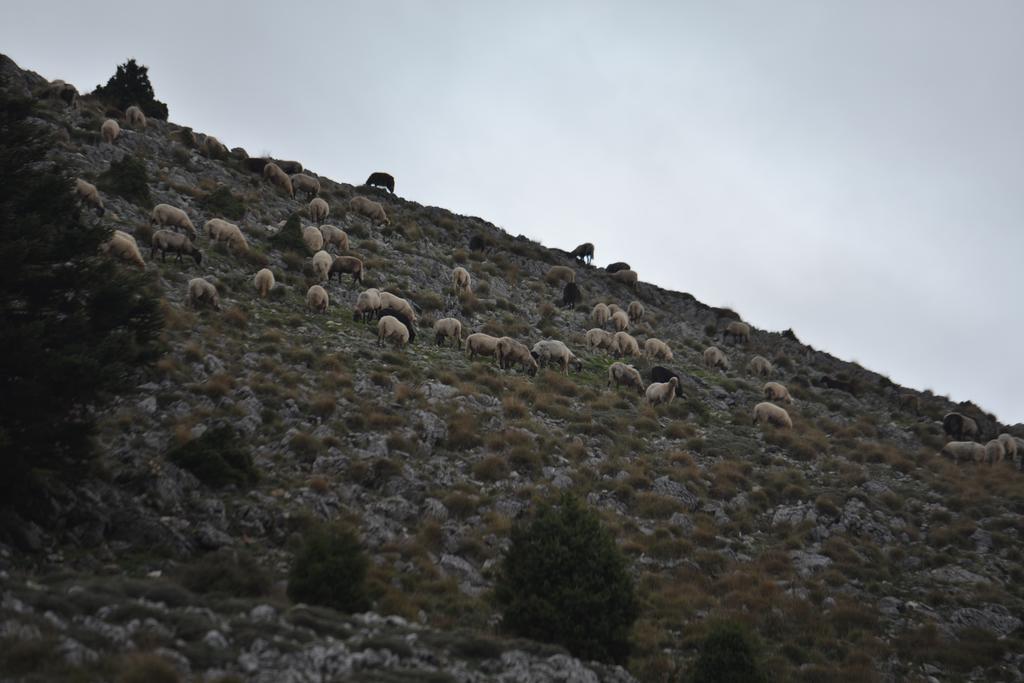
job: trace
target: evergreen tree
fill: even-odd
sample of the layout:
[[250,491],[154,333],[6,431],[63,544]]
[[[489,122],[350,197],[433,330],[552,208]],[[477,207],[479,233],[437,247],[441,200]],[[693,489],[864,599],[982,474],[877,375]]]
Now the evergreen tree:
[[123,110],[133,105],[139,106],[147,117],[164,120],[168,119],[168,109],[166,104],[155,99],[155,93],[148,76],[148,67],[140,65],[132,58],[124,64],[118,65],[115,74],[110,78],[105,86],[97,86],[93,93],[111,105]]

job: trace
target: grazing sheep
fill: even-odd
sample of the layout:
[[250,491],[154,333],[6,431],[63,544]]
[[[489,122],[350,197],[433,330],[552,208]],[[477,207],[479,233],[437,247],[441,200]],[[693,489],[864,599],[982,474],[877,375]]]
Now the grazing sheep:
[[263,268],[254,275],[254,284],[261,298],[266,298],[275,285],[275,278],[273,272],[267,268]]
[[47,86],[44,96],[61,100],[67,105],[77,109],[79,95],[77,89],[72,85],[60,79],[56,79]]
[[396,347],[405,347],[409,342],[410,336],[408,327],[396,317],[389,315],[383,315],[378,322],[378,347],[383,344],[384,339],[388,339],[392,340]]
[[652,382],[658,382],[662,383],[667,382],[673,378],[677,379],[676,392],[677,397],[683,397],[682,382],[683,384],[683,376],[680,372],[661,366],[653,366],[650,371],[650,378]]
[[999,439],[992,439],[985,444],[986,460],[990,465],[994,465],[1003,461],[1006,456],[1006,450],[1004,442]]
[[646,398],[649,404],[653,406],[662,403],[671,403],[676,394],[679,382],[676,377],[672,377],[668,382],[662,383],[653,383],[648,386],[645,393]]
[[318,225],[322,224],[326,219],[330,211],[329,205],[323,198],[315,197],[309,202],[309,211],[310,219]]
[[631,270],[630,264],[623,262],[616,262],[606,266],[605,270],[609,273],[615,273],[620,271]]
[[176,207],[162,203],[154,207],[151,213],[150,224],[162,227],[170,226],[179,228],[185,231],[193,242],[198,236],[195,228],[185,211]]
[[328,280],[328,274],[333,263],[333,259],[329,253],[321,249],[312,256],[312,264],[313,270],[319,282],[323,282]]
[[541,364],[548,362],[556,363],[561,366],[563,373],[567,375],[570,365],[577,372],[581,372],[583,365],[582,363],[563,342],[556,340],[543,340],[536,343],[532,349],[532,353],[535,359]]
[[188,285],[188,304],[192,307],[197,309],[203,304],[207,304],[216,310],[220,310],[219,295],[215,286],[204,278],[196,278],[189,280]]
[[401,311],[391,308],[381,308],[378,312],[378,317],[390,316],[399,320],[402,324],[406,326],[409,336],[409,341],[410,343],[414,342],[416,337],[415,326],[412,320]]
[[225,242],[234,251],[248,251],[249,246],[245,237],[240,228],[236,225],[222,219],[215,218],[208,221],[204,226],[205,231],[212,241],[217,242]]
[[302,238],[310,252],[315,253],[323,249],[324,245],[324,240],[322,234],[319,229],[313,226],[306,226],[302,228]]
[[608,368],[608,381],[606,386],[610,386],[614,382],[616,390],[622,384],[627,386],[636,388],[638,395],[644,394],[644,388],[642,378],[639,372],[632,366],[619,362],[615,362]]
[[181,263],[183,255],[188,255],[193,257],[197,265],[201,265],[202,253],[186,235],[163,229],[155,232],[151,238],[151,250],[150,259],[153,259],[157,250],[161,250],[162,260],[166,262],[166,252],[177,253],[177,260]]
[[319,180],[309,175],[303,173],[300,173],[290,176],[293,188],[296,193],[301,192],[306,193],[307,198],[311,198],[315,197],[320,193],[321,187]]
[[305,171],[303,164],[297,161],[289,160],[275,160],[273,161],[288,175],[303,173]]
[[793,399],[785,386],[777,382],[766,382],[763,387],[763,394],[765,398],[771,401],[784,401],[789,404],[793,404]]
[[348,251],[350,247],[349,239],[348,235],[344,231],[337,227],[332,225],[320,225],[319,229],[322,235],[325,249],[331,245],[335,245],[339,253],[344,251]]
[[588,349],[601,349],[610,350],[611,348],[613,337],[612,333],[599,328],[592,328],[585,333],[585,337]]
[[673,354],[668,344],[661,340],[654,338],[649,338],[644,343],[643,351],[645,356],[649,359],[656,360],[673,361]]
[[623,332],[629,329],[629,315],[624,311],[618,310],[611,314],[611,320],[613,327],[616,331]]
[[453,338],[456,347],[461,347],[462,339],[462,323],[457,319],[448,317],[439,319],[434,323],[433,328],[437,345],[443,345],[445,338]]
[[135,238],[131,235],[120,230],[114,230],[111,238],[100,247],[101,253],[108,254],[130,262],[137,266],[144,271],[145,263],[138,248]]
[[938,455],[948,457],[954,461],[963,461],[984,462],[987,457],[987,450],[985,446],[971,441],[961,441],[960,440],[947,442]]
[[730,362],[724,353],[716,347],[713,346],[706,349],[703,353],[704,362],[707,367],[712,368],[718,367],[724,371],[730,369]]
[[372,224],[377,225],[390,225],[390,221],[382,205],[367,198],[362,196],[357,196],[349,201],[349,207],[356,213],[370,219]]
[[120,135],[120,127],[116,121],[108,118],[103,123],[101,127],[101,135],[104,142],[112,144]]
[[264,166],[262,172],[264,179],[270,180],[271,183],[285,190],[289,197],[294,197],[294,188],[290,178],[286,172],[277,164],[273,162],[267,162]]
[[785,409],[768,402],[763,402],[756,405],[753,412],[753,424],[771,424],[777,427],[793,428],[793,423],[788,413]]
[[326,313],[329,303],[329,297],[327,291],[320,285],[314,283],[307,291],[306,299],[308,308],[313,312]]
[[465,341],[465,347],[470,360],[478,355],[491,356],[497,357],[497,346],[500,339],[484,333],[475,333],[469,335]]
[[773,368],[772,363],[762,356],[756,355],[751,358],[747,365],[747,369],[748,373],[761,377],[766,377],[772,374]]
[[612,278],[629,286],[633,289],[637,289],[638,283],[638,274],[632,270],[622,270],[612,273]]
[[898,404],[901,409],[906,408],[912,409],[915,415],[920,415],[920,404],[919,397],[912,393],[901,393],[898,397]]
[[104,202],[100,196],[97,187],[80,178],[75,181],[75,191],[80,201],[93,207],[98,216],[103,216],[105,212]]
[[975,420],[967,416],[957,412],[950,412],[943,417],[943,428],[946,435],[957,441],[961,441],[971,438],[976,438],[979,433],[978,426]]
[[203,145],[203,150],[208,157],[216,159],[222,159],[226,158],[230,155],[228,148],[215,137],[213,136],[207,135],[204,140]]
[[370,288],[360,293],[357,298],[354,308],[353,315],[353,320],[363,321],[364,322],[378,316],[377,313],[381,308],[381,294],[377,288]]
[[730,321],[722,332],[723,344],[731,337],[734,342],[738,340],[744,343],[750,342],[751,329],[749,325],[745,323],[737,321]]
[[604,327],[610,319],[611,313],[608,306],[603,303],[598,303],[593,308],[591,314],[591,319],[596,326]]
[[141,109],[137,106],[131,105],[125,112],[126,123],[134,128],[138,128],[145,129],[147,125],[147,120],[145,115]]
[[382,308],[390,308],[399,311],[405,316],[412,321],[416,321],[417,317],[413,307],[409,301],[392,293],[384,291],[379,293],[380,301]]
[[550,268],[545,277],[545,281],[552,286],[563,282],[575,282],[575,271],[571,268],[567,266],[556,265]]
[[1019,450],[1017,441],[1011,434],[1004,433],[997,436],[997,438],[1003,443],[1006,458],[1011,461],[1015,460]]
[[575,282],[569,282],[564,286],[562,296],[562,303],[563,307],[570,310],[574,310],[576,304],[582,300],[582,294],[580,289]]
[[337,275],[339,282],[343,273],[350,273],[353,277],[353,283],[362,283],[363,263],[360,259],[350,256],[336,256],[334,259],[328,273],[328,281]]
[[594,254],[594,245],[591,243],[585,243],[576,247],[569,255],[581,263],[586,263],[588,264],[592,262]]
[[612,303],[613,304],[608,304],[609,313],[612,317],[616,312],[624,311],[621,307],[616,304]]
[[636,339],[624,331],[614,333],[611,345],[611,351],[615,357],[632,356],[640,356],[640,348]]
[[467,294],[471,293],[471,280],[470,273],[464,267],[458,266],[452,270],[452,284],[454,293],[458,295],[463,292]]
[[384,172],[372,172],[364,184],[366,186],[374,186],[386,188],[390,193],[394,194],[395,180],[393,176]]
[[640,301],[631,301],[627,308],[627,313],[631,322],[641,320],[645,314],[645,307]]
[[538,369],[538,363],[526,345],[506,336],[498,339],[495,354],[500,367],[506,370],[511,369],[513,364],[519,364],[531,376],[535,375]]

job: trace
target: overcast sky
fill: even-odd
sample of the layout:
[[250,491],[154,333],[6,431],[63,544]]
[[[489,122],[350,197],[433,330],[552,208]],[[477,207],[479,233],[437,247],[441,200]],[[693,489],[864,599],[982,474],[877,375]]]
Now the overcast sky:
[[126,4],[108,12],[90,2],[5,2],[0,48],[21,66],[91,91],[130,56],[148,66],[158,98],[168,103],[172,119],[251,152],[295,159],[336,180],[359,183],[374,169],[392,172],[401,196],[490,220],[510,232],[568,249],[586,240],[596,244],[596,262],[627,261],[649,282],[693,294],[710,305],[731,306],[758,328],[793,329],[803,341],[913,387],[977,402],[1005,422],[1024,421],[1024,305],[1024,78],[1024,2],[929,0],[663,3],[389,2],[191,2]]

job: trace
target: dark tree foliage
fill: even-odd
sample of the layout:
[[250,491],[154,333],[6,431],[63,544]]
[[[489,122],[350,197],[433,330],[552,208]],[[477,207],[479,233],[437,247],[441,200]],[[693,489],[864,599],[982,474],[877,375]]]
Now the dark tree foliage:
[[193,474],[207,485],[218,488],[231,484],[242,485],[253,483],[259,480],[259,472],[255,467],[249,450],[232,427],[227,425],[222,425],[209,430],[199,437],[179,446],[168,453],[168,459]]
[[287,592],[290,600],[329,607],[346,612],[358,612],[368,608],[365,580],[368,562],[359,540],[352,531],[335,525],[322,525],[312,529],[307,535],[302,548],[296,556],[289,575]]
[[269,240],[272,246],[280,250],[291,250],[306,253],[307,248],[302,236],[301,218],[299,213],[293,213],[287,220],[285,224],[278,233],[271,236]]
[[577,657],[624,663],[629,653],[629,631],[638,614],[638,605],[633,584],[623,556],[609,532],[603,528],[596,514],[582,506],[575,498],[565,496],[557,507],[542,506],[531,524],[515,526],[495,587],[495,595],[503,611],[502,625],[505,630],[519,636],[564,645]]
[[133,57],[124,64],[118,65],[115,74],[110,78],[105,86],[97,86],[94,93],[107,103],[123,111],[133,105],[139,106],[146,116],[166,121],[168,117],[168,109],[166,104],[155,99],[155,93],[148,76],[148,67],[138,65]]
[[768,680],[758,663],[755,647],[747,633],[736,624],[724,622],[712,627],[702,644],[698,658],[686,679],[691,683],[730,683],[736,681],[758,683]]
[[120,160],[115,159],[110,162],[110,167],[97,178],[97,187],[104,192],[118,195],[145,209],[149,209],[154,205],[149,191],[148,176],[144,162],[136,157],[126,155]]
[[19,508],[34,497],[48,477],[67,478],[80,474],[93,455],[91,439],[95,422],[86,407],[124,385],[135,365],[156,359],[162,318],[150,278],[97,253],[99,246],[110,237],[111,230],[80,209],[72,190],[73,180],[58,166],[44,158],[54,141],[45,128],[28,120],[33,111],[31,101],[13,97],[0,82],[0,233],[0,474],[0,507],[10,505]]

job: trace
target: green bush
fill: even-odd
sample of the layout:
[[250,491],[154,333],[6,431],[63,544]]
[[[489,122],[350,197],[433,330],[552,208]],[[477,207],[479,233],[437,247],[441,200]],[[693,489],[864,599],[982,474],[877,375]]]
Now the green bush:
[[510,547],[503,559],[495,587],[495,596],[502,609],[502,629],[516,635],[565,646],[577,657],[622,663],[629,655],[629,631],[638,614],[638,605],[633,584],[623,556],[611,535],[602,526],[596,514],[585,508],[572,496],[564,496],[558,506],[542,505],[531,524],[513,527]]
[[257,597],[267,595],[271,587],[271,581],[265,570],[247,553],[223,549],[203,556],[184,570],[181,581],[184,586],[195,593],[219,593],[237,597]]
[[365,583],[368,561],[362,549],[360,541],[352,531],[336,525],[323,525],[313,529],[307,534],[302,548],[295,558],[289,576],[287,595],[293,601],[329,607],[345,612],[358,612],[368,608]]
[[273,247],[279,250],[290,250],[295,251],[301,254],[307,254],[308,250],[302,238],[301,218],[299,213],[293,213],[279,232],[271,236],[269,241]]
[[224,425],[209,430],[201,436],[173,449],[167,456],[170,461],[187,470],[208,485],[217,488],[230,484],[244,485],[259,481],[259,473],[253,464],[250,452],[232,427]]
[[105,86],[97,86],[93,94],[99,97],[105,102],[123,111],[133,105],[139,106],[146,116],[166,121],[168,117],[168,109],[166,104],[155,99],[155,94],[148,76],[148,67],[138,65],[134,59],[129,59],[126,63],[117,66],[115,74],[110,78]]
[[207,211],[218,216],[233,220],[240,220],[245,217],[246,209],[245,203],[231,192],[227,187],[221,186],[216,190],[206,195],[202,198],[201,202]]
[[109,168],[97,178],[97,187],[104,192],[118,195],[139,206],[148,209],[154,206],[150,195],[148,176],[144,162],[136,157],[126,156],[122,159],[111,161]]
[[731,683],[737,681],[748,683],[757,683],[768,680],[758,664],[755,648],[750,636],[738,625],[730,622],[723,622],[712,627],[702,643],[698,658],[686,679],[691,683]]

